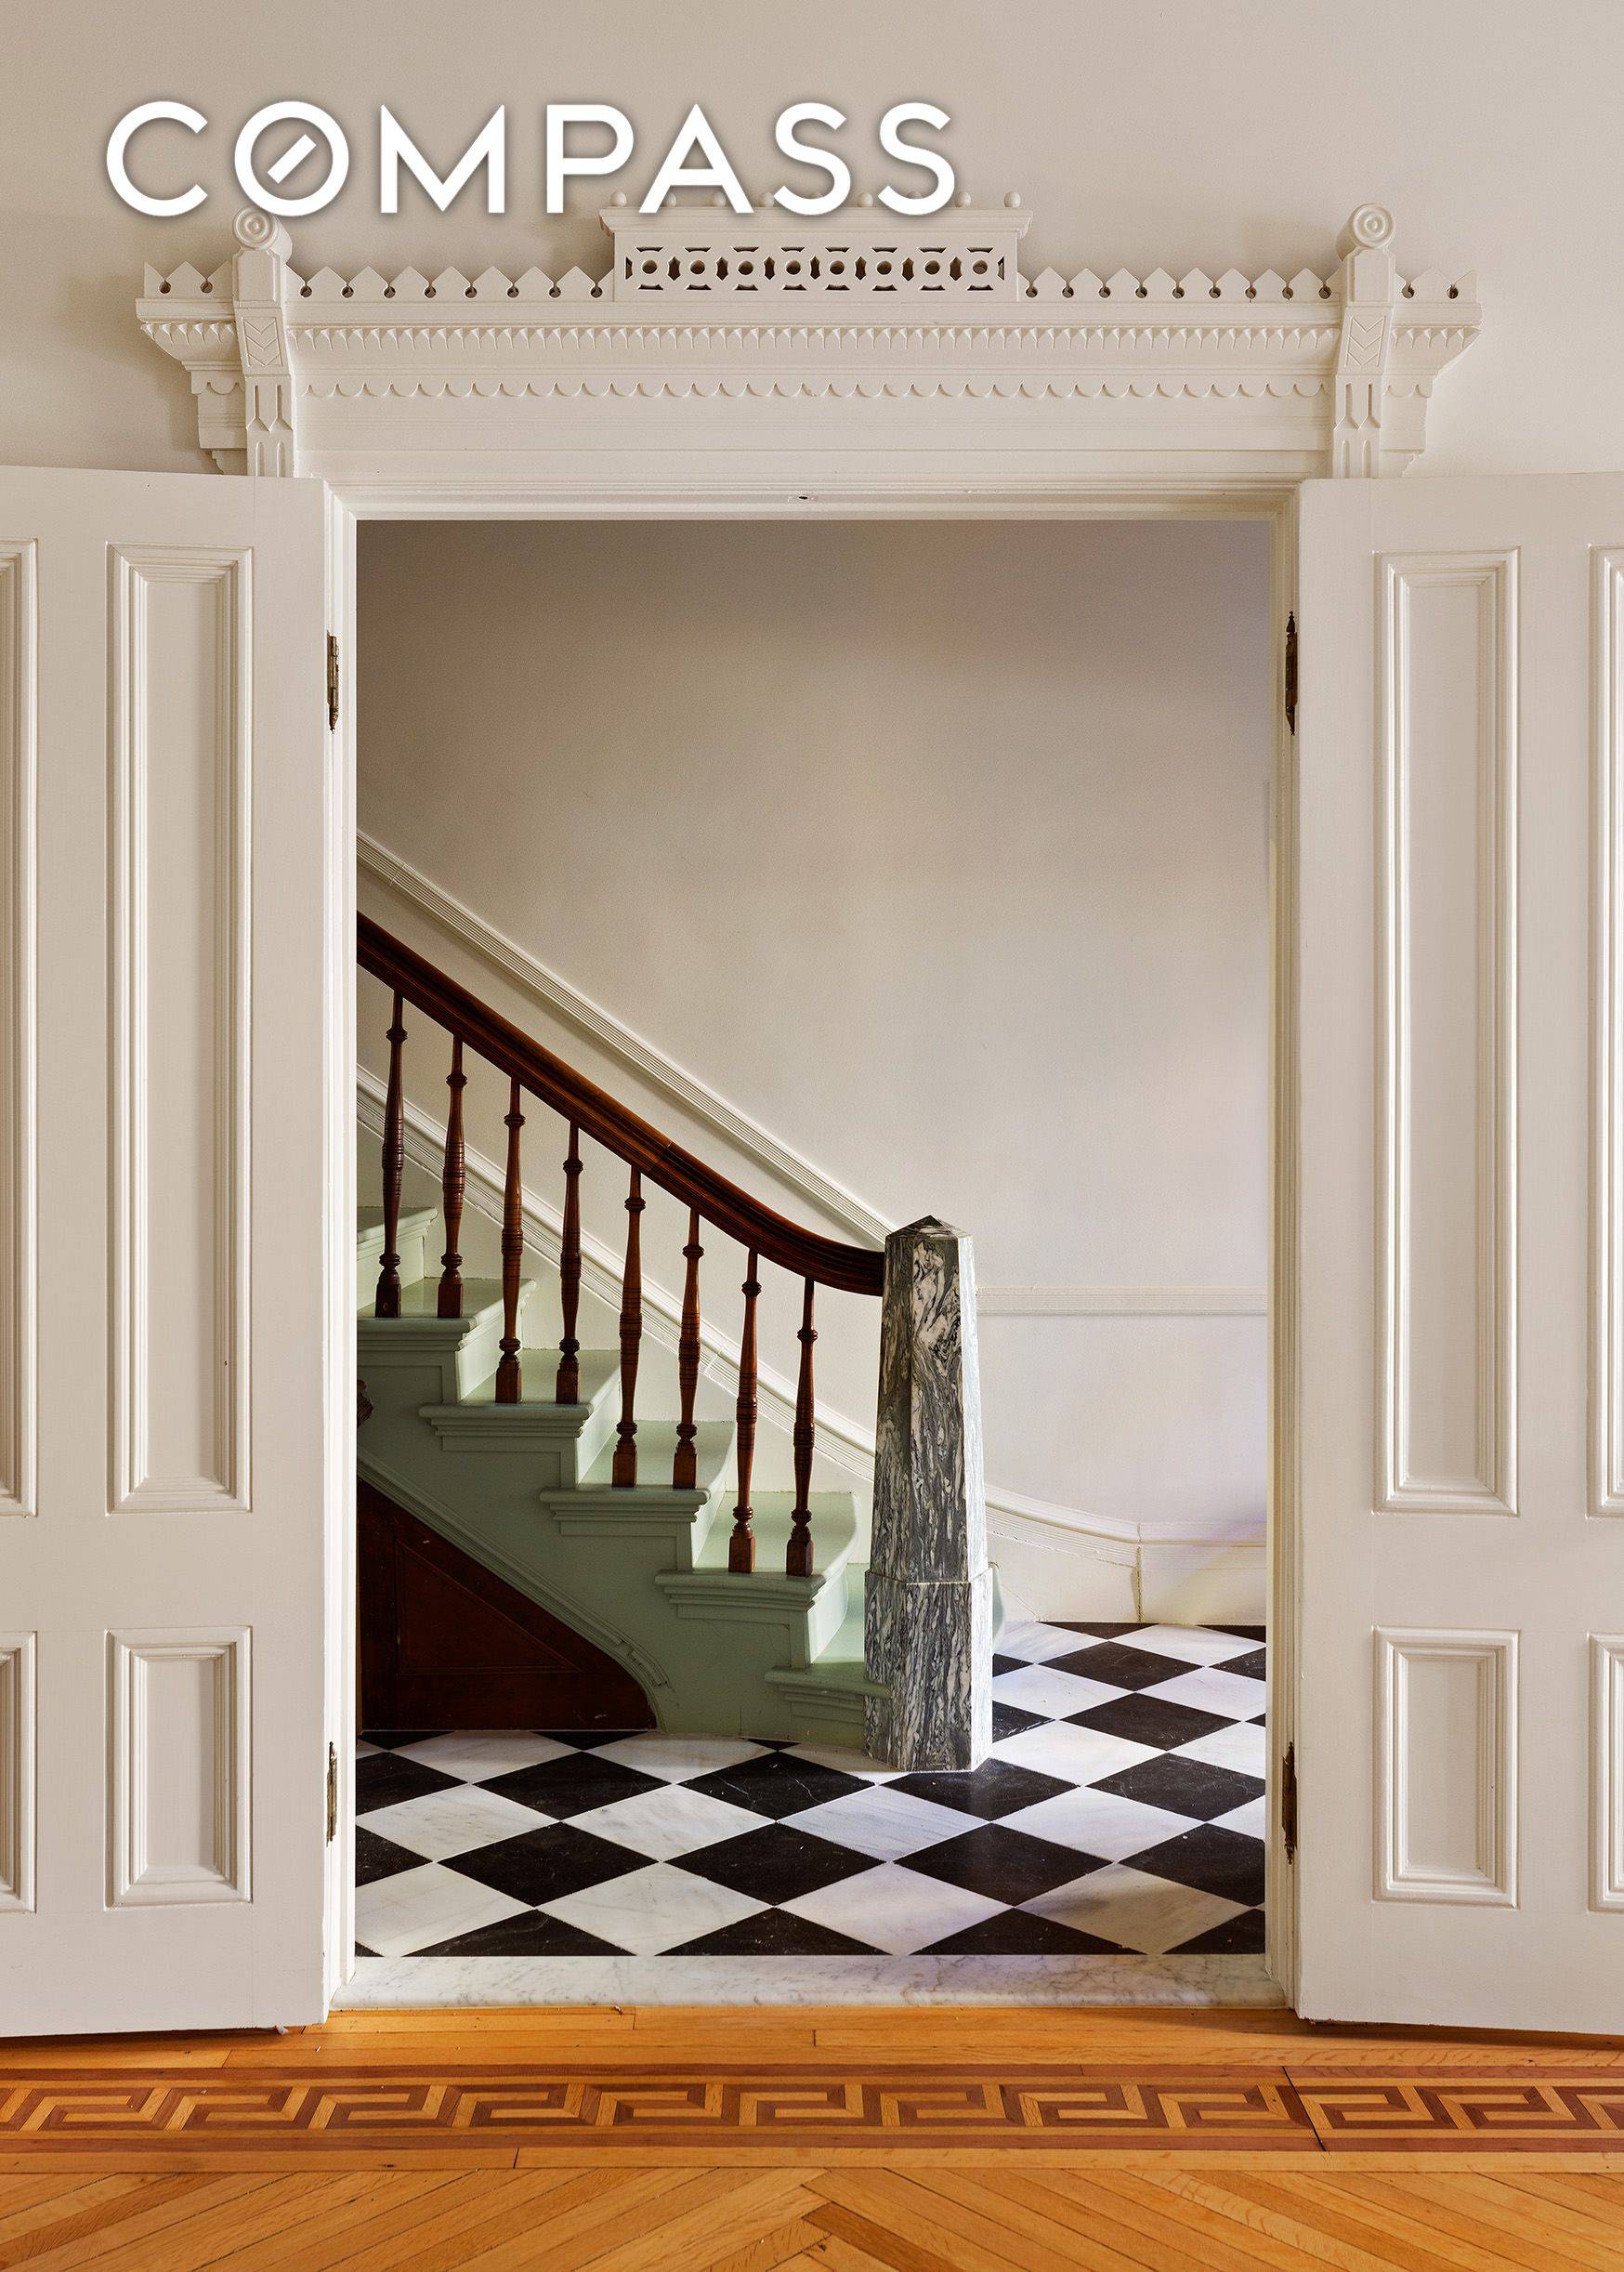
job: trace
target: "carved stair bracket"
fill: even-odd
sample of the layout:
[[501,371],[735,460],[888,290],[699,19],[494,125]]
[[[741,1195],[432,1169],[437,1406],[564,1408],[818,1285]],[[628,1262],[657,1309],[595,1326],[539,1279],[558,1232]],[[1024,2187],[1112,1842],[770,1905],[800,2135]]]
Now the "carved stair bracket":
[[906,222],[862,205],[805,224],[775,208],[753,217],[689,206],[645,216],[611,206],[601,217],[614,247],[605,276],[483,273],[297,274],[286,230],[255,209],[238,217],[236,257],[214,275],[148,270],[137,315],[143,330],[190,374],[202,445],[223,469],[269,476],[312,473],[364,488],[519,499],[598,486],[645,490],[666,474],[680,487],[734,435],[751,453],[740,491],[810,488],[843,501],[894,492],[889,447],[928,453],[943,492],[1277,489],[1309,477],[1398,474],[1422,451],[1431,388],[1480,328],[1474,277],[1399,276],[1387,211],[1366,204],[1350,217],[1330,274],[1277,272],[1021,273],[1017,258],[1030,216],[1015,201]]

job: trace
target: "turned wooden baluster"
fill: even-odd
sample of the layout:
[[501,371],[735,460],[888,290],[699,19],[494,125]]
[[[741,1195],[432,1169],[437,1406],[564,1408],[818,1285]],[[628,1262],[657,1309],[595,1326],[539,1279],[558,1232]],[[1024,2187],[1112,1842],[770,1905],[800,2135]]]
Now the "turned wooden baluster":
[[509,1112],[504,1117],[508,1132],[501,1242],[504,1331],[500,1343],[501,1356],[495,1378],[495,1402],[517,1405],[522,1399],[522,1374],[517,1318],[524,1242],[523,1201],[520,1160],[520,1131],[524,1123],[518,1080],[511,1081]]
[[696,1431],[694,1410],[701,1358],[699,1266],[704,1250],[700,1242],[700,1217],[697,1209],[691,1209],[688,1241],[683,1250],[687,1264],[678,1346],[680,1414],[673,1468],[674,1489],[697,1489]]
[[442,1319],[457,1319],[463,1315],[463,1282],[461,1273],[460,1236],[465,1189],[465,1161],[463,1094],[466,1082],[463,1068],[463,1044],[460,1037],[453,1036],[452,1068],[446,1083],[451,1094],[442,1177],[443,1210],[446,1243],[437,1297],[437,1315]]
[[560,1288],[562,1329],[555,1400],[561,1404],[580,1401],[579,1342],[576,1333],[582,1271],[579,1182],[583,1168],[579,1153],[579,1129],[570,1123],[569,1153],[564,1167],[566,1182],[560,1252]]
[[384,1219],[383,1248],[374,1302],[374,1315],[380,1319],[399,1319],[400,1311],[399,1230],[405,1155],[401,1055],[406,1033],[402,1021],[404,1001],[398,991],[393,995],[393,1015],[387,1036],[390,1050],[382,1147]]
[[801,1349],[792,1434],[794,1498],[786,1557],[786,1572],[790,1577],[810,1578],[813,1573],[813,1548],[809,1498],[815,1439],[815,1416],[813,1347],[818,1336],[813,1327],[814,1280],[805,1280],[802,1323],[797,1336]]
[[640,1215],[644,1208],[639,1170],[632,1169],[627,1204],[628,1227],[620,1326],[622,1406],[611,1468],[611,1487],[631,1487],[636,1483],[637,1464],[635,1398],[642,1325],[640,1243]]
[[748,1573],[753,1569],[755,1555],[751,1489],[757,1412],[756,1302],[762,1289],[756,1278],[757,1254],[751,1251],[742,1290],[745,1301],[744,1320],[740,1349],[737,1417],[738,1500],[729,1543],[728,1569],[732,1573]]

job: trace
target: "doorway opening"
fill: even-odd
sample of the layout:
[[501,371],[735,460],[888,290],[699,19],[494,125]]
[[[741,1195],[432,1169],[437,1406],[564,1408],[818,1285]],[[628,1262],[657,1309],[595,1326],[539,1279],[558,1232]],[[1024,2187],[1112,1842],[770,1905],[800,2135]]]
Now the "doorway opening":
[[[640,1211],[639,1434],[645,1458],[669,1460],[686,1410],[706,1507],[684,1550],[671,1506],[593,1538],[569,1501],[612,1463],[627,1189],[539,1107],[523,1125],[521,1414],[554,1398],[560,1340],[580,1342],[577,1440],[541,1422],[478,1450],[463,1407],[490,1397],[501,1340],[509,1085],[423,1017],[404,1019],[401,1317],[368,1324],[378,1270],[394,1005],[387,981],[362,973],[358,1000],[362,1530],[354,2002],[825,1999],[893,1994],[1115,2001],[1149,1959],[1181,1968],[1180,1995],[1263,1999],[1271,1207],[1269,805],[1276,741],[1271,531],[1266,521],[380,522],[358,532],[359,897],[362,912],[579,1073],[779,1212],[824,1236],[873,1247],[888,1226],[935,1212],[975,1238],[989,1539],[1002,1593],[990,1762],[967,1776],[894,1776],[861,1755],[861,1614],[873,1432],[876,1306],[819,1295],[813,1501],[823,1605],[779,1602],[745,1635],[722,1621],[703,1581],[735,1504],[744,1250],[707,1238],[703,1283],[718,1320],[684,1399],[685,1212],[654,1191]],[[798,1290],[762,1278],[753,1499],[763,1548],[792,1527]],[[480,1322],[436,1346],[452,1072],[465,1125],[458,1272]],[[566,1321],[565,1208],[581,1208],[579,1313]],[[673,1638],[625,1611],[639,1584]]]

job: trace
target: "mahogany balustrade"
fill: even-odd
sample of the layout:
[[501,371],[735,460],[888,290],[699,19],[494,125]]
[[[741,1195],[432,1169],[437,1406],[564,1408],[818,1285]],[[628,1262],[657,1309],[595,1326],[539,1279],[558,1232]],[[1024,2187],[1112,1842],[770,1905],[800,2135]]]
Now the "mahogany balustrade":
[[526,1095],[559,1112],[568,1127],[558,1265],[562,1330],[554,1395],[559,1404],[580,1402],[578,1318],[583,1269],[580,1188],[583,1136],[601,1145],[629,1170],[626,1241],[620,1311],[620,1414],[611,1465],[612,1486],[632,1489],[637,1481],[636,1386],[643,1323],[641,1220],[645,1182],[688,1208],[677,1359],[680,1412],[670,1479],[675,1489],[697,1489],[697,1395],[702,1355],[699,1267],[703,1226],[735,1241],[748,1255],[737,1399],[737,1489],[728,1570],[748,1573],[756,1562],[752,1494],[758,1415],[757,1311],[763,1262],[782,1269],[802,1282],[802,1302],[792,1442],[794,1497],[785,1566],[790,1576],[812,1576],[811,1478],[816,1445],[813,1350],[815,1289],[819,1286],[877,1297],[884,1289],[884,1255],[806,1230],[749,1195],[632,1112],[365,916],[358,924],[358,962],[392,991],[383,1140],[384,1245],[374,1307],[379,1318],[400,1315],[399,1231],[405,1154],[403,1066],[406,1005],[446,1030],[452,1039],[448,1119],[441,1182],[446,1241],[436,1306],[441,1318],[463,1315],[461,1237],[466,1177],[464,1129],[465,1052],[493,1067],[509,1083],[501,1245],[503,1328],[494,1394],[499,1404],[517,1404],[524,1395],[518,1315],[525,1239],[520,1140]]

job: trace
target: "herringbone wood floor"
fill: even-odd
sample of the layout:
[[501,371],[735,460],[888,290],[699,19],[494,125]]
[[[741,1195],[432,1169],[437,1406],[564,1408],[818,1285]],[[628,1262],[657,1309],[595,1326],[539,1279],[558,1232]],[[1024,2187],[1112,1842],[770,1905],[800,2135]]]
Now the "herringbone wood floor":
[[1246,2267],[1339,2266],[1341,2272],[1538,2272],[1557,2265],[1624,2272],[1624,2043],[1309,2028],[1280,2012],[595,2011],[357,2015],[304,2033],[0,2045],[0,2270],[91,2266],[109,2272],[530,2272],[532,2266],[610,2272],[1245,2272]]

